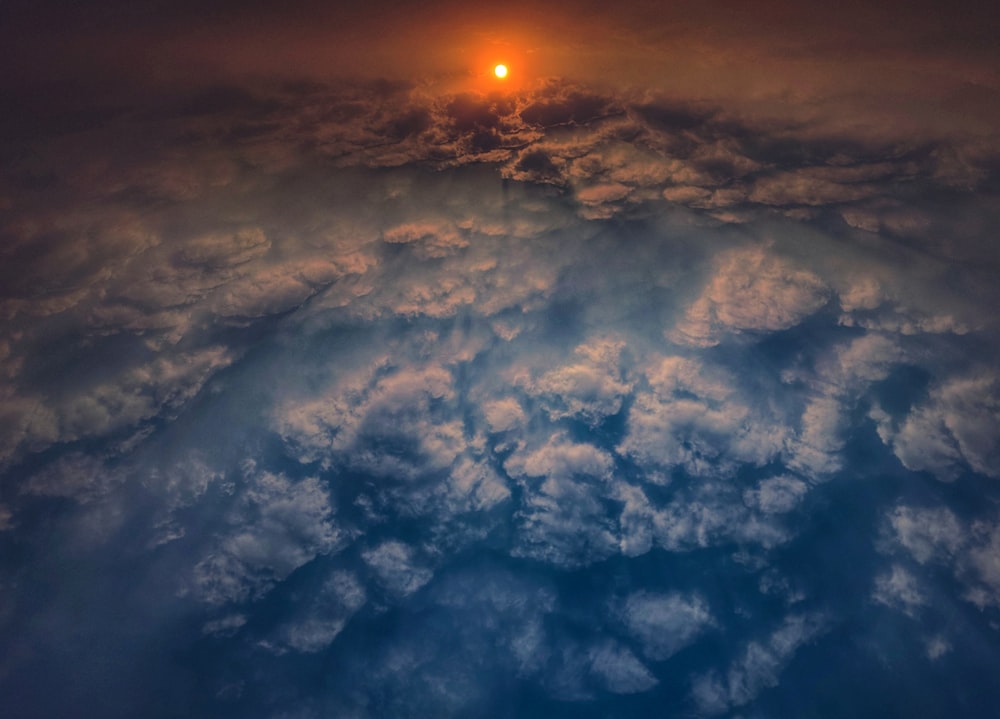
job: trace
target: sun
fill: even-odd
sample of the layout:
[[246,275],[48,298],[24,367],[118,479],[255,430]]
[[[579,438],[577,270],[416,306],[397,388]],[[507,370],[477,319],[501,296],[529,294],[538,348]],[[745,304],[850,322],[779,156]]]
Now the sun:
[[508,68],[503,64],[497,64],[494,68],[494,73],[497,78],[502,79],[506,77],[508,73]]

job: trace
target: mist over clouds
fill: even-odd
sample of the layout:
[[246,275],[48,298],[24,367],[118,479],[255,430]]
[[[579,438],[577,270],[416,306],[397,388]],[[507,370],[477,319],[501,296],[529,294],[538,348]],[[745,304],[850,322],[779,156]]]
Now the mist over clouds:
[[[986,715],[995,707],[1000,617],[1000,387],[996,229],[1000,223],[999,67],[989,8],[760,6],[560,3],[490,12],[447,3],[277,4],[101,3],[93,7],[13,2],[1,12],[0,233],[0,696],[10,716],[293,717],[557,716]],[[494,61],[510,65],[508,81],[490,78]]]

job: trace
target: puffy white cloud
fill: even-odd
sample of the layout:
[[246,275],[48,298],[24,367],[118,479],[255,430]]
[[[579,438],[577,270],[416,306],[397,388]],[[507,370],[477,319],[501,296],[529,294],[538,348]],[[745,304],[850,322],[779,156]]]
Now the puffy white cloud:
[[895,306],[891,311],[877,313],[873,316],[865,316],[843,315],[839,320],[841,325],[849,327],[859,327],[870,330],[908,335],[949,333],[959,335],[965,335],[973,328],[949,314],[926,314],[920,311]]
[[933,388],[927,400],[912,410],[895,430],[889,422],[881,423],[882,435],[907,469],[929,471],[942,481],[955,480],[966,467],[990,477],[1000,477],[1000,383],[994,374],[983,373],[951,378]]
[[362,557],[382,586],[391,593],[399,597],[409,596],[429,582],[433,576],[433,571],[420,563],[412,547],[395,540],[390,540],[362,552]]
[[[939,251],[922,252],[911,246],[919,243],[909,241],[895,263],[878,254],[877,246],[853,248],[841,255],[833,255],[828,273],[830,284],[836,288],[842,312],[837,322],[843,326],[863,328],[875,332],[906,337],[919,337],[929,335],[965,335],[985,328],[992,321],[982,310],[983,302],[989,302],[982,293],[984,288],[973,285],[958,288],[950,278],[956,270],[952,261],[944,259]],[[873,210],[875,216],[885,218],[891,210],[884,207]],[[904,263],[906,272],[899,271]]]
[[159,244],[159,238],[147,218],[140,213],[117,208],[106,207],[99,210],[63,200],[56,211],[30,212],[2,223],[8,251],[13,250],[13,260],[3,282],[6,292],[0,303],[0,315],[12,323],[10,329],[23,327],[31,333],[39,327],[23,325],[23,320],[44,321],[59,314],[83,309],[101,300],[119,277],[127,277],[136,260]]
[[515,556],[531,558],[565,568],[580,567],[616,554],[619,545],[614,517],[610,515],[601,495],[592,483],[566,476],[552,476],[545,479],[538,488],[527,492],[515,516],[516,532],[511,553]]
[[879,306],[887,299],[885,290],[877,279],[870,275],[854,278],[850,285],[839,292],[839,300],[842,310],[848,313],[860,310],[870,310]]
[[599,339],[593,342],[579,346],[575,351],[582,361],[557,367],[536,378],[525,377],[519,378],[519,382],[531,396],[538,398],[547,414],[552,418],[577,417],[592,425],[599,424],[605,417],[616,414],[620,411],[624,397],[631,392],[631,384],[622,379],[623,372],[620,366],[620,354],[624,347],[624,342],[607,339]]
[[221,317],[254,318],[271,316],[290,310],[299,306],[317,291],[318,285],[307,280],[301,273],[302,268],[292,266],[278,268],[268,271],[261,271],[228,283],[214,294],[209,303],[213,310]]
[[565,435],[559,433],[550,438],[546,444],[534,449],[522,448],[509,457],[504,464],[505,469],[512,477],[540,477],[559,480],[580,476],[602,478],[607,478],[613,466],[613,460],[607,453],[593,445],[584,443],[575,443],[567,439]]
[[484,316],[493,316],[510,309],[530,310],[543,306],[555,287],[560,269],[570,263],[570,258],[561,255],[540,258],[518,238],[502,238],[485,234],[493,228],[482,228],[484,233],[475,237],[467,251],[433,262],[414,264],[401,270],[396,263],[383,268],[385,275],[369,274],[369,283],[361,299],[351,299],[352,310],[365,319],[381,315],[446,318],[468,310]]
[[493,432],[504,432],[519,427],[526,419],[526,414],[517,399],[510,397],[488,402],[483,405],[483,410],[489,430]]
[[702,480],[687,489],[677,492],[670,502],[662,506],[655,505],[641,488],[623,483],[615,485],[614,499],[623,504],[618,520],[620,551],[627,556],[638,556],[650,550],[654,544],[670,551],[689,551],[734,542],[771,548],[785,542],[789,537],[788,531],[767,517],[761,517],[744,506],[735,487],[725,482]]
[[563,701],[586,701],[594,698],[596,689],[617,694],[633,694],[648,691],[659,683],[655,676],[628,648],[613,640],[604,638],[588,644],[566,640],[562,641],[558,652],[553,652],[545,682],[547,690],[557,699]]
[[265,644],[279,652],[289,649],[305,653],[312,653],[324,650],[333,642],[353,616],[366,602],[366,591],[355,575],[346,571],[338,570],[333,572],[303,606],[295,606],[296,611],[293,617],[279,626],[273,639]]
[[436,365],[395,367],[385,361],[354,372],[346,372],[327,387],[319,398],[287,399],[275,409],[276,429],[302,462],[321,461],[327,465],[335,463],[356,467],[377,475],[411,479],[423,473],[445,469],[453,464],[466,447],[462,423],[451,413],[435,406],[455,399],[454,379],[448,370]]
[[929,660],[935,661],[941,658],[951,652],[953,648],[950,642],[942,636],[934,636],[926,642],[926,654]]
[[178,408],[198,393],[209,377],[218,370],[229,365],[234,358],[224,347],[210,347],[192,354],[161,358],[131,370],[116,384],[101,384],[80,395],[69,398],[60,408],[63,441],[81,437],[98,435],[154,417],[163,412]]
[[489,509],[510,498],[511,492],[496,470],[482,462],[474,462],[468,458],[460,459],[448,477],[448,506],[453,511],[481,511]]
[[248,618],[246,614],[238,613],[226,615],[222,617],[204,623],[202,627],[202,634],[220,637],[225,637],[235,635],[246,623]]
[[631,694],[645,692],[657,685],[658,681],[630,650],[613,642],[605,642],[589,650],[590,669],[608,691],[618,694]]
[[641,488],[629,483],[621,482],[615,486],[615,499],[623,505],[618,519],[619,533],[619,548],[622,554],[627,557],[641,556],[652,549],[654,541],[654,526],[655,512],[648,498]]
[[847,426],[843,400],[838,396],[819,395],[808,402],[800,418],[801,429],[789,444],[789,467],[812,477],[820,478],[834,473],[842,467],[842,461],[839,453],[843,446],[844,437]]
[[159,501],[153,519],[153,531],[149,543],[150,547],[163,545],[185,537],[189,528],[188,523],[182,517],[186,509],[199,503],[212,485],[220,488],[223,493],[230,494],[235,486],[225,480],[226,473],[209,464],[206,453],[191,451],[176,461],[164,459],[156,466],[138,476],[144,488]]
[[701,491],[698,497],[672,503],[662,510],[653,513],[653,528],[658,544],[669,550],[688,550],[713,546],[730,541],[757,544],[769,549],[788,540],[788,533],[781,527],[746,511],[740,507],[736,497],[727,496],[719,487],[714,487],[721,497],[711,497],[710,491]]
[[933,564],[947,567],[964,588],[962,598],[981,608],[1000,607],[1000,521],[981,519],[965,524],[948,507],[920,508],[899,505],[887,514],[887,520],[894,542],[922,565]]
[[[161,242],[142,256],[136,258],[106,291],[111,301],[100,304],[97,315],[107,322],[115,319],[119,306],[140,308],[143,314],[132,321],[139,327],[145,324],[156,325],[155,317],[164,310],[183,310],[181,322],[187,320],[201,308],[211,307],[226,314],[239,314],[243,306],[267,305],[265,286],[271,281],[265,259],[272,243],[258,226],[244,226],[230,229],[196,232]],[[240,296],[241,291],[248,293],[246,299]],[[278,287],[277,294],[287,291]]]
[[949,561],[953,558],[966,541],[965,529],[951,510],[945,507],[923,509],[904,506],[896,506],[887,517],[898,542],[919,562],[923,564],[935,559]]
[[319,480],[314,477],[293,481],[282,475],[258,470],[251,466],[247,470],[247,485],[228,520],[229,528],[209,549],[207,555],[193,569],[193,587],[198,597],[209,603],[241,602],[258,595],[319,555],[335,553],[350,540],[350,533],[335,524],[329,495]]
[[680,466],[693,475],[716,476],[728,474],[739,463],[764,464],[779,453],[787,430],[780,418],[761,413],[767,408],[755,404],[737,390],[735,381],[725,373],[695,360],[678,357],[665,357],[644,370],[651,391],[636,393],[628,418],[628,431],[617,450],[642,465],[667,467]]
[[817,373],[820,382],[832,384],[834,388],[842,392],[850,392],[862,389],[872,382],[884,379],[895,365],[907,357],[905,352],[893,338],[878,334],[866,334],[840,346],[823,358]]
[[820,359],[814,372],[806,380],[812,390],[802,414],[798,433],[787,442],[785,450],[789,467],[811,478],[824,479],[842,467],[841,451],[846,437],[848,413],[873,383],[886,378],[892,369],[906,357],[905,353],[895,341],[882,335],[866,334],[838,346]]
[[898,609],[911,616],[915,615],[919,608],[926,605],[928,601],[919,588],[916,577],[904,568],[898,565],[894,565],[889,572],[878,576],[875,580],[875,586],[872,597],[877,602]]
[[504,467],[507,473],[518,480],[522,488],[520,507],[515,515],[517,529],[512,554],[567,567],[582,566],[615,554],[618,546],[614,519],[605,503],[613,462],[610,455],[590,444],[575,443],[560,434],[551,437],[545,445],[532,449],[521,447],[506,460]]
[[780,476],[762,480],[755,489],[744,490],[743,497],[744,501],[748,506],[756,508],[765,513],[781,513],[790,511],[798,505],[808,490],[808,485],[802,481],[792,476]]
[[716,624],[705,599],[697,595],[683,595],[678,593],[658,594],[640,591],[627,596],[618,613],[630,635],[640,643],[643,655],[653,660],[661,661],[669,658],[682,649],[696,641],[701,634]]
[[755,699],[762,691],[779,686],[781,672],[802,646],[812,641],[826,631],[828,622],[821,614],[790,615],[766,640],[749,642],[739,657],[731,664],[724,674],[713,672],[699,676],[693,681],[692,696],[700,711],[712,715],[723,714],[732,708],[746,705]]
[[713,275],[699,297],[688,307],[684,316],[668,334],[670,339],[680,344],[702,347],[718,344],[728,333],[776,331],[790,328],[825,305],[829,294],[827,286],[818,275],[783,258],[767,247],[758,246],[727,251],[718,257]]

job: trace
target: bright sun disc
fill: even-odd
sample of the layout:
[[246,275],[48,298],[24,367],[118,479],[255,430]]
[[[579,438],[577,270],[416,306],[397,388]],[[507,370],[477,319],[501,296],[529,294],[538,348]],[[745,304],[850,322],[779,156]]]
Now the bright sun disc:
[[508,70],[506,66],[502,64],[497,64],[494,69],[494,74],[499,78],[504,78],[508,75]]

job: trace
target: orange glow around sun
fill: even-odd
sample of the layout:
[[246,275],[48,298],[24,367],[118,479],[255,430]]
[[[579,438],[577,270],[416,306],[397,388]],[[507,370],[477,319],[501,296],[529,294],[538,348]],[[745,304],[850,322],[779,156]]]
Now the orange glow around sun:
[[532,47],[539,45],[530,37],[509,36],[503,37],[470,33],[467,44],[460,48],[464,70],[461,90],[487,94],[501,93],[505,95],[516,94],[531,86],[538,76],[537,58]]

